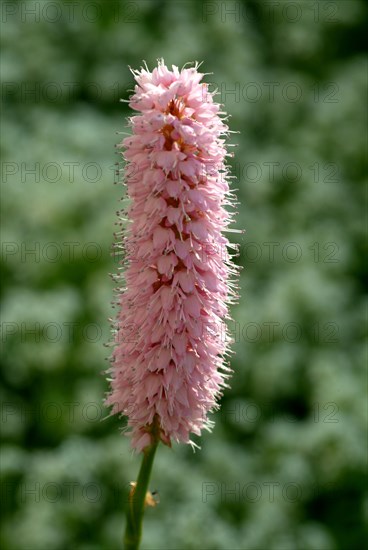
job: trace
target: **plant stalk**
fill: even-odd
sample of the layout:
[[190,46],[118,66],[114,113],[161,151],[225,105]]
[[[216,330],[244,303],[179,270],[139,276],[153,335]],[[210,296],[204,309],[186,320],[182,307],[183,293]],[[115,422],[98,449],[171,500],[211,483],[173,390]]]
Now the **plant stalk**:
[[140,544],[142,533],[142,526],[145,504],[146,495],[154,458],[158,443],[157,438],[154,438],[154,442],[143,450],[143,457],[141,466],[138,477],[137,483],[134,490],[129,497],[129,502],[127,512],[127,522],[124,540],[124,550],[138,550]]

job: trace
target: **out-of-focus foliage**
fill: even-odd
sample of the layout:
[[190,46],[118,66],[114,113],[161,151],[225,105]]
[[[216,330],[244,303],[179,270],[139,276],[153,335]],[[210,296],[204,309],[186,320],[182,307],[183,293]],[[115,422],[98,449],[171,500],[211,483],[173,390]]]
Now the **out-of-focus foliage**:
[[207,81],[214,81],[230,118],[235,155],[232,166],[239,203],[238,227],[247,230],[239,239],[242,270],[239,306],[233,307],[234,322],[229,324],[236,340],[231,388],[225,392],[213,432],[200,438],[201,450],[194,455],[189,447],[159,448],[151,483],[159,492],[161,504],[146,512],[143,549],[356,550],[364,545],[364,501],[362,493],[365,459],[363,337],[363,208],[366,68],[362,38],[367,7],[365,1],[211,2],[136,0],[123,3],[102,0],[91,2],[2,2],[2,93],[4,102],[2,131],[3,229],[2,343],[3,349],[2,419],[3,423],[2,494],[5,506],[1,540],[3,550],[119,549],[124,526],[123,510],[129,481],[135,479],[140,460],[131,456],[128,440],[118,434],[123,421],[107,416],[101,402],[108,387],[103,374],[113,286],[107,275],[118,267],[110,252],[121,186],[113,187],[116,131],[126,131],[127,99],[134,82],[127,66],[138,68],[145,59],[151,69],[159,57],[179,66],[189,61],[202,61]]

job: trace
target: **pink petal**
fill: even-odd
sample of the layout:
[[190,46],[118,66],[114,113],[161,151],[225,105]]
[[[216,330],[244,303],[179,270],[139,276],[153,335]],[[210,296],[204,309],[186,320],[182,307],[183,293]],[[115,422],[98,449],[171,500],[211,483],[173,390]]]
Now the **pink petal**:
[[184,312],[192,317],[197,318],[200,316],[200,310],[201,306],[199,301],[197,297],[193,294],[189,296],[184,300]]

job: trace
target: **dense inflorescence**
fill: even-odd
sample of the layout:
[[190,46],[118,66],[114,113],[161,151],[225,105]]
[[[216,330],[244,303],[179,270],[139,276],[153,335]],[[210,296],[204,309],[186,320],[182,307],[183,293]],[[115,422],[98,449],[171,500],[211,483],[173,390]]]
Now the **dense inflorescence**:
[[126,252],[118,279],[123,286],[117,289],[118,316],[115,321],[112,361],[109,371],[112,390],[105,402],[113,411],[128,417],[128,432],[132,437],[132,446],[139,452],[152,442],[154,424],[163,442],[170,445],[171,440],[193,444],[189,434],[200,434],[202,429],[212,426],[207,414],[217,407],[217,402],[230,371],[225,359],[231,341],[224,321],[229,318],[228,305],[236,296],[236,286],[232,276],[238,273],[228,249],[232,246],[224,234],[233,218],[225,206],[235,204],[229,188],[225,141],[229,129],[221,116],[220,105],[215,102],[196,66],[179,70],[174,65],[170,71],[162,62],[150,73],[147,68],[133,72],[137,83],[129,105],[141,114],[131,117],[132,135],[123,140],[124,156],[127,163],[125,178],[130,204],[125,213],[129,224],[118,237],[117,246]]

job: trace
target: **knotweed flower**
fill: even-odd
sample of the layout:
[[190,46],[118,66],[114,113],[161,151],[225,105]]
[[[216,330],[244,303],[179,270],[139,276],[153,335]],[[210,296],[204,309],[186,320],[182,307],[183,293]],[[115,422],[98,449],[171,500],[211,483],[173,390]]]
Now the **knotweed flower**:
[[228,249],[232,246],[223,234],[233,217],[224,207],[233,203],[233,196],[229,189],[224,137],[230,133],[219,108],[198,70],[198,65],[180,70],[174,65],[170,71],[161,60],[152,73],[146,68],[133,72],[137,84],[129,103],[139,114],[130,118],[133,134],[122,141],[127,166],[125,177],[130,204],[125,213],[130,223],[118,237],[117,245],[126,252],[118,279],[125,285],[117,289],[118,316],[115,322],[111,374],[111,391],[105,403],[113,408],[111,414],[119,413],[128,417],[127,430],[134,449],[141,451],[152,442],[154,424],[158,429],[160,440],[169,445],[174,441],[194,444],[190,439],[190,434],[200,434],[203,428],[210,429],[213,423],[208,419],[208,413],[216,408],[230,371],[225,359],[231,342],[224,320],[229,317],[228,305],[237,294],[231,276],[237,272]]

